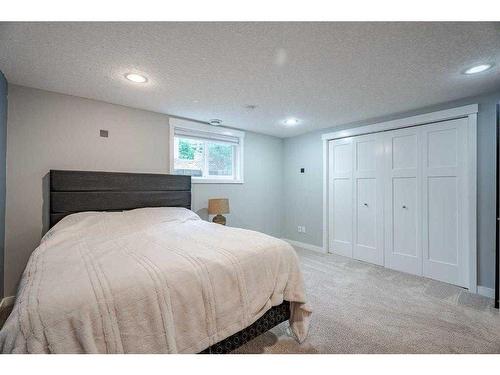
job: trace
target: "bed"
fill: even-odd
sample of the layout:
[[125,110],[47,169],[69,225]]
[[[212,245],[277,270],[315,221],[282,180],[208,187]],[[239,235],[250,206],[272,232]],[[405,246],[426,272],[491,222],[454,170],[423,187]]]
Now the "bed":
[[302,277],[295,252],[286,242],[258,232],[222,226],[204,221],[191,211],[191,181],[189,176],[52,170],[50,174],[50,229],[30,258],[20,283],[13,311],[0,333],[0,351],[7,353],[227,353],[278,324],[289,320],[291,334],[299,341],[303,341],[307,334],[311,311],[306,302]]

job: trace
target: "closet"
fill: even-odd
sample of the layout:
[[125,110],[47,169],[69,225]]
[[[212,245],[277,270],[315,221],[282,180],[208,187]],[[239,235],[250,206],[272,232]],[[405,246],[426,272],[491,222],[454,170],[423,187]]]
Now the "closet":
[[393,269],[438,280],[469,288],[469,246],[471,233],[467,216],[470,212],[468,166],[468,116],[455,119],[354,136],[328,140],[328,251]]

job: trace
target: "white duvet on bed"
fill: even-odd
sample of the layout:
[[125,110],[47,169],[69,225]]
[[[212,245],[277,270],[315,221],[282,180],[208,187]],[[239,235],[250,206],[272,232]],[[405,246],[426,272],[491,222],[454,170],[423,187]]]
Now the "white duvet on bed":
[[180,208],[146,208],[113,213],[90,212],[75,214],[65,218],[48,232],[31,256],[21,281],[13,311],[0,333],[0,351],[7,353],[196,353],[252,324],[270,308],[286,300],[291,301],[291,329],[300,342],[307,336],[310,310],[306,304],[303,281],[297,257],[292,247],[283,241],[258,232],[227,227],[203,221],[194,212]]

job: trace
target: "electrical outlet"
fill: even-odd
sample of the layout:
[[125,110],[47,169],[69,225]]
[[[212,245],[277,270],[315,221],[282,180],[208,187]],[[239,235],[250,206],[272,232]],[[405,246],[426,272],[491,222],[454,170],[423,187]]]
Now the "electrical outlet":
[[302,226],[302,233],[306,233],[306,227],[304,226]]
[[302,232],[302,228],[303,227],[299,226],[298,225],[297,230],[300,234]]

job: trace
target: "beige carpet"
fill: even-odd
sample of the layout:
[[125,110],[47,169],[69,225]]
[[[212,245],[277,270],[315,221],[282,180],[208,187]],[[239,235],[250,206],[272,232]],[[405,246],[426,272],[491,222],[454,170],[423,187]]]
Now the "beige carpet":
[[452,285],[402,273],[335,255],[324,255],[297,248],[302,264],[309,300],[314,310],[309,337],[301,346],[285,334],[286,322],[239,348],[235,353],[500,353],[500,315],[492,305],[494,300],[472,294]]

